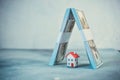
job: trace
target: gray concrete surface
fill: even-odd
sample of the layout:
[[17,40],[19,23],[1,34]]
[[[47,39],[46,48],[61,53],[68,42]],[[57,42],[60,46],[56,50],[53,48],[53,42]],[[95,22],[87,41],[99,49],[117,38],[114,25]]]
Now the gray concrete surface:
[[101,49],[103,50],[99,50],[104,63],[99,69],[95,69],[95,70],[89,68],[89,62],[84,51],[81,50],[77,52],[80,54],[79,65],[79,67],[77,68],[68,68],[67,69],[65,60],[58,65],[54,66],[48,66],[48,64],[52,51],[53,50],[0,50],[0,80],[54,80],[55,78],[59,78],[59,80],[120,80],[120,53],[117,51],[113,49]]

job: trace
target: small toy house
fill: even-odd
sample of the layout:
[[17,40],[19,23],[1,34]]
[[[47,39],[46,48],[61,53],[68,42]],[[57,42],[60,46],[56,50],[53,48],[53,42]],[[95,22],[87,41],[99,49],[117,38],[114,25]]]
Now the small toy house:
[[78,66],[78,59],[79,55],[77,53],[73,52],[70,52],[66,55],[67,59],[67,67],[73,67],[71,68],[76,67]]

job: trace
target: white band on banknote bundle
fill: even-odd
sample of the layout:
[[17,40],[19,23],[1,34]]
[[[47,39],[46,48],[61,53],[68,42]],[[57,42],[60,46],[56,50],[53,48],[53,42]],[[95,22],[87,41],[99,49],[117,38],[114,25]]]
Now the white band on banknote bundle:
[[71,34],[71,32],[60,32],[57,42],[59,43],[63,43],[68,42]]
[[93,36],[91,30],[89,29],[84,29],[82,30],[84,34],[87,41],[89,40],[93,40]]

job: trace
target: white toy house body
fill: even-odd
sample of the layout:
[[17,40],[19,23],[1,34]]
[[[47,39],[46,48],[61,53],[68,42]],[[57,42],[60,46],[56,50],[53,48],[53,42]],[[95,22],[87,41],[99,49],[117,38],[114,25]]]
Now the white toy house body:
[[77,67],[78,65],[78,59],[79,55],[74,52],[70,52],[66,55],[67,59],[67,67]]

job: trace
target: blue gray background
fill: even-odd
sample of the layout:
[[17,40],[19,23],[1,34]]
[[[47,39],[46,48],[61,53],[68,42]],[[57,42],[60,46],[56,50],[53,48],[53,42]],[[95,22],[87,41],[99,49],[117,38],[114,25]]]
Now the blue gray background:
[[[85,14],[89,25],[90,26],[93,33],[95,42],[98,48],[109,48],[120,49],[119,42],[120,44],[120,33],[119,29],[120,19],[119,13],[120,15],[120,0],[0,0],[0,49],[6,48],[11,49],[9,48],[16,49],[49,49],[54,48],[55,43],[57,39],[64,15],[66,9],[72,7],[72,8],[76,8],[84,11]],[[83,44],[81,36],[76,25],[75,26],[70,41],[69,48],[83,48]]]

